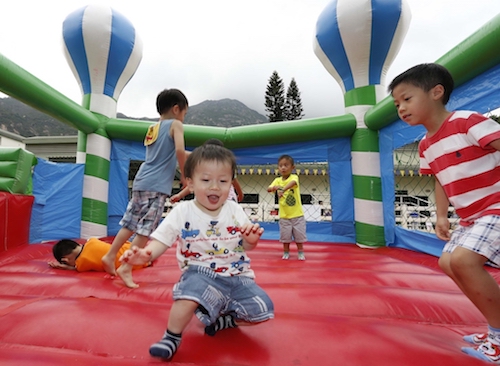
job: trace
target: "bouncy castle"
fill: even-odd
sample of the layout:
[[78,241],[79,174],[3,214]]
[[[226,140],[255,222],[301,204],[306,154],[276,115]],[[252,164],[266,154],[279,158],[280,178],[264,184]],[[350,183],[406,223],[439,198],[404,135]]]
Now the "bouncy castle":
[[[306,244],[307,261],[281,261],[277,223],[262,223],[265,229],[263,240],[251,255],[258,282],[275,302],[275,319],[255,327],[231,329],[210,338],[203,334],[202,324],[193,319],[185,333],[182,347],[171,364],[220,365],[422,365],[479,365],[483,363],[460,352],[463,334],[484,331],[486,320],[436,264],[443,243],[434,236],[396,226],[394,215],[394,150],[423,138],[423,128],[406,126],[398,117],[392,100],[386,93],[386,74],[401,47],[412,17],[406,0],[334,0],[319,14],[312,50],[344,92],[345,115],[230,128],[185,125],[186,147],[197,147],[209,138],[218,138],[237,155],[238,164],[273,164],[284,151],[304,162],[327,161],[332,221],[308,224],[308,234],[315,239]],[[58,164],[47,162],[22,149],[0,148],[0,290],[0,363],[40,365],[142,365],[158,363],[147,354],[148,346],[162,336],[172,302],[171,291],[180,274],[173,254],[164,254],[153,266],[133,274],[140,287],[133,290],[99,272],[78,273],[53,269],[47,265],[55,240],[74,237],[82,243],[91,236],[112,240],[127,205],[130,160],[144,160],[143,140],[150,122],[116,118],[118,97],[140,65],[143,44],[132,23],[122,14],[106,6],[90,5],[69,13],[62,26],[65,56],[82,92],[82,104],[78,105],[0,54],[0,91],[78,129],[77,164]],[[449,68],[457,84],[447,109],[469,109],[484,113],[500,106],[500,15],[435,61]],[[494,269],[488,269],[497,280],[500,276]]]

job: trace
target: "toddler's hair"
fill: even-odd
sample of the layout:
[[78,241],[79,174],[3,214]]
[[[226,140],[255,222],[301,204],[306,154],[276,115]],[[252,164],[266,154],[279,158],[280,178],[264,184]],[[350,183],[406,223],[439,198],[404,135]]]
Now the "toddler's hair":
[[222,141],[218,139],[214,138],[209,138],[211,139],[206,140],[203,145],[216,145],[221,146],[223,147],[224,145]]
[[234,177],[236,173],[237,168],[236,159],[233,153],[228,149],[222,146],[214,144],[206,144],[206,143],[193,150],[193,151],[188,157],[185,163],[184,169],[184,173],[186,178],[193,178],[194,171],[197,165],[198,165],[202,162],[209,161],[214,161],[220,163],[226,163],[230,165],[232,170],[232,177]]

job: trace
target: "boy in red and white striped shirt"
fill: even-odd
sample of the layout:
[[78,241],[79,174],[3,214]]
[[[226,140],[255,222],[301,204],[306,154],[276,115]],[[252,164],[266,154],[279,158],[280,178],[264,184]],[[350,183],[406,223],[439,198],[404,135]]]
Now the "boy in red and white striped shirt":
[[[488,334],[472,334],[463,338],[476,347],[462,347],[464,352],[474,357],[500,364],[500,289],[497,283],[485,269],[484,264],[500,267],[500,125],[491,119],[470,111],[449,112],[445,106],[454,87],[453,78],[446,68],[437,64],[422,64],[411,68],[395,78],[389,86],[400,118],[411,126],[424,125],[428,134],[420,141],[419,148],[421,173],[435,175],[436,227],[436,234],[440,239],[448,241],[439,260],[440,267],[459,287],[485,317],[488,323]],[[447,216],[449,203],[453,204],[460,219],[460,226],[450,234],[450,224]]]

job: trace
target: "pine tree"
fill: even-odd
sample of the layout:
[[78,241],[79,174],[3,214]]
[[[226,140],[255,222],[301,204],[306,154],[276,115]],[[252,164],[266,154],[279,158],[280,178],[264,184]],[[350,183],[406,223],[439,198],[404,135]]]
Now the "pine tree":
[[292,78],[287,90],[285,106],[285,111],[284,115],[286,120],[296,120],[300,119],[304,117],[302,104],[300,96],[300,92],[298,88],[297,84],[294,78]]
[[278,75],[277,71],[274,71],[269,79],[269,82],[266,89],[265,99],[265,103],[266,111],[270,113],[266,116],[268,117],[270,122],[282,121],[285,120],[284,112],[285,110],[285,89],[283,81]]

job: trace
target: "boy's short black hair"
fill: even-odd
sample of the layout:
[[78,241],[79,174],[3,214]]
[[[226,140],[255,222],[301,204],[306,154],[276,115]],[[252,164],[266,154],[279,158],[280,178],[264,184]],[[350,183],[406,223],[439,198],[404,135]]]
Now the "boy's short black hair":
[[176,89],[165,89],[158,94],[156,101],[157,112],[161,115],[168,112],[168,111],[177,104],[182,111],[188,107],[188,101],[186,97],[180,90]]
[[454,87],[454,81],[452,76],[448,70],[444,66],[434,63],[423,63],[415,66],[402,73],[393,79],[388,88],[389,92],[392,94],[394,88],[400,84],[405,83],[410,84],[422,89],[426,92],[429,91],[437,85],[442,85],[444,89],[444,94],[442,100],[443,104],[447,104]]
[[58,242],[52,247],[53,254],[55,258],[58,262],[63,263],[62,258],[72,253],[73,250],[78,247],[79,244],[75,241],[70,239],[63,239]]
[[292,164],[290,165],[294,165],[294,159],[289,155],[285,154],[281,156],[280,156],[278,160],[278,164],[281,160],[285,159],[287,160]]
[[194,171],[197,165],[198,165],[202,162],[209,161],[214,161],[220,163],[226,163],[230,165],[232,170],[232,177],[234,178],[236,173],[237,167],[235,155],[228,149],[222,146],[214,144],[206,144],[206,143],[193,150],[193,151],[188,157],[185,163],[184,170],[184,174],[186,178],[193,178]]
[[204,145],[213,145],[224,146],[223,142],[221,140],[214,138],[210,138],[204,142]]

